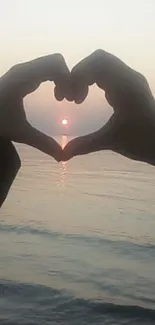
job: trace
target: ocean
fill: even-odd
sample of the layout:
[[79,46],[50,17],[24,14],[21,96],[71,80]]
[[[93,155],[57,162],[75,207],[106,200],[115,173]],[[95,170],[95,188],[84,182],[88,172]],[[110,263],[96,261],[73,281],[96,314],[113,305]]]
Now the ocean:
[[[52,325],[61,324],[65,325],[98,324],[114,325],[129,324],[136,325],[140,324],[151,325],[155,324],[155,175],[155,168],[146,164],[133,161],[107,151],[74,158],[68,162],[57,163],[49,157],[36,150],[26,146],[16,145],[22,160],[22,167],[5,203],[0,211],[0,325]],[[64,136],[57,139],[64,145],[69,139]]]

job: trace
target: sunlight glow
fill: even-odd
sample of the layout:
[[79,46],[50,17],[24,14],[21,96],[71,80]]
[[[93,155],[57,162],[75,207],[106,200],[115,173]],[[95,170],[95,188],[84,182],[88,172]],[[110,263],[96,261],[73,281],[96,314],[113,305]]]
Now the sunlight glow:
[[68,120],[67,119],[63,119],[62,121],[62,125],[67,125],[68,124]]

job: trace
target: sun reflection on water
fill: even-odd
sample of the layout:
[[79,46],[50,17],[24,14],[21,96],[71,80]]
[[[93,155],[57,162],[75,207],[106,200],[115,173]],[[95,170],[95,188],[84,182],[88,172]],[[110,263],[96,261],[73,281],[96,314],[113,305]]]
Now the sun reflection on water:
[[[67,166],[67,161],[62,161],[60,164],[60,184],[59,182],[58,187],[64,187],[66,178]],[[64,148],[67,143],[67,137],[66,135],[62,135],[62,138],[61,143],[62,149]]]

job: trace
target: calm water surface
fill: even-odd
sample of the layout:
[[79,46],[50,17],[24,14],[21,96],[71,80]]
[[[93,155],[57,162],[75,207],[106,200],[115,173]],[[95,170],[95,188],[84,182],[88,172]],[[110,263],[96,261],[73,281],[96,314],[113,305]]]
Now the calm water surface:
[[[87,156],[77,157],[68,162],[58,164],[49,157],[37,151],[25,146],[17,146],[22,159],[22,167],[6,201],[0,213],[0,324],[16,325],[21,324],[74,324],[155,324],[155,179],[155,168],[148,165],[134,162],[109,152],[95,153]],[[64,145],[68,140],[65,136],[58,139]]]

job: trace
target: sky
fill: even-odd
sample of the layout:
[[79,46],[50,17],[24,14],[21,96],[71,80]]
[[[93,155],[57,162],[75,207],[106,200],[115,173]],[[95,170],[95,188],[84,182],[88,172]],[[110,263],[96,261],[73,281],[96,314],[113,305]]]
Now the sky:
[[[70,69],[79,61],[90,54],[97,49],[101,48],[117,56],[127,64],[136,70],[144,74],[148,81],[155,96],[155,0],[62,0],[0,0],[0,74],[1,76],[14,65],[20,62],[24,62],[42,56],[58,52],[63,54]],[[30,122],[41,130],[49,134],[62,134],[64,128],[61,124],[62,118],[67,118],[69,122],[68,129],[68,133],[75,135],[84,134],[95,130],[102,126],[112,113],[112,109],[106,102],[103,91],[99,90],[96,86],[92,86],[90,90],[89,95],[83,104],[78,105],[64,101],[60,103],[56,101],[53,95],[53,85],[48,82],[41,85],[39,89],[31,95],[27,96],[24,101],[25,105],[26,113]]]

